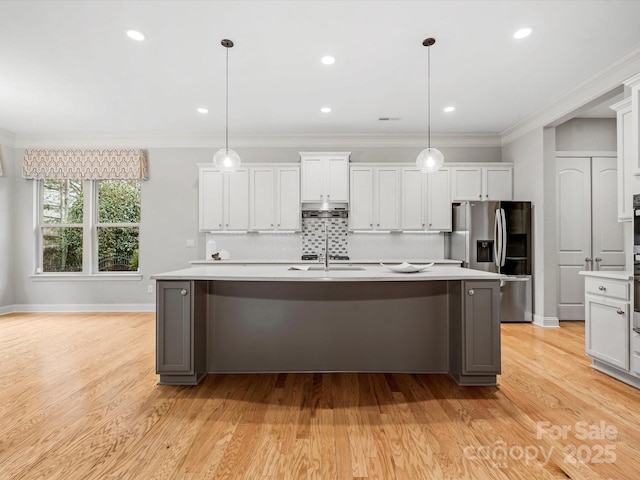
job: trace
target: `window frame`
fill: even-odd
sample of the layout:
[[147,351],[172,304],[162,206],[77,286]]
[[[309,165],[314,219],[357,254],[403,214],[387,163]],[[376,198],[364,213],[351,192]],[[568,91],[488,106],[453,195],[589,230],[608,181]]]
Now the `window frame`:
[[[139,265],[137,271],[111,271],[101,272],[99,268],[98,227],[136,227],[140,235],[141,223],[114,223],[98,222],[98,191],[100,179],[78,179],[83,184],[83,224],[49,224],[44,222],[44,186],[46,179],[37,179],[34,183],[34,231],[35,237],[34,273],[30,278],[35,279],[76,280],[107,280],[116,278],[120,279],[139,280],[143,278]],[[71,227],[75,228],[82,227],[82,237],[83,241],[82,272],[43,272],[43,248],[44,244],[43,229],[51,227],[58,228]],[[138,252],[140,247],[138,235]]]

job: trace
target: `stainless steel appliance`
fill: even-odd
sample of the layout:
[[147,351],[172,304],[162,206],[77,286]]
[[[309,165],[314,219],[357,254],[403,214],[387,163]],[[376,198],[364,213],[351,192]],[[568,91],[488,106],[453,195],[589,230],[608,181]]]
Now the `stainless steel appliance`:
[[501,282],[501,293],[500,316],[502,322],[532,322],[531,300],[532,296],[532,241],[531,202],[509,202],[466,202],[453,205],[453,228],[451,233],[447,234],[447,245],[449,258],[463,261],[463,267],[505,274],[509,277]]
[[633,195],[634,225],[634,244],[633,248],[634,262],[634,284],[633,301],[634,305],[633,320],[633,330],[638,333],[640,333],[640,195]]

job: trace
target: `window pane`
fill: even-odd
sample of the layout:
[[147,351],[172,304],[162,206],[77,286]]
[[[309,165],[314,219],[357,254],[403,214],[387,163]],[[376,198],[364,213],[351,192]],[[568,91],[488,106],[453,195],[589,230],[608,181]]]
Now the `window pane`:
[[43,272],[75,272],[82,271],[82,243],[83,231],[81,227],[46,227],[42,229],[43,233]]
[[98,223],[140,223],[140,182],[137,180],[105,180],[99,182],[98,189]]
[[138,271],[138,241],[139,227],[98,227],[98,270],[102,272],[107,271]]
[[44,181],[44,189],[43,222],[48,224],[65,223],[83,223],[83,182],[80,180],[62,180],[48,179]]

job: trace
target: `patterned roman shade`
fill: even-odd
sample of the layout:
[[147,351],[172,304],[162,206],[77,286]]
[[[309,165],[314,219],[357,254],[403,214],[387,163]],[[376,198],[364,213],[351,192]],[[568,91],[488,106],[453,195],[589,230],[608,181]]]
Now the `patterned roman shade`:
[[29,179],[137,179],[148,180],[148,168],[146,156],[142,149],[26,149],[23,164],[23,177]]

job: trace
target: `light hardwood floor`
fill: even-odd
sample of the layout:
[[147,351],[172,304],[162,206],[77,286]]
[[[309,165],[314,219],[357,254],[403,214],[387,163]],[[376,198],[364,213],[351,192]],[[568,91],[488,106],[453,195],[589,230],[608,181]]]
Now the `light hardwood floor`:
[[158,386],[154,369],[154,314],[13,314],[0,317],[0,480],[27,479],[331,479],[636,479],[640,470],[640,392],[590,368],[584,353],[584,326],[580,323],[563,323],[561,329],[543,329],[528,325],[502,325],[503,369],[499,387],[460,388],[446,375],[354,374],[209,375],[199,387]]

